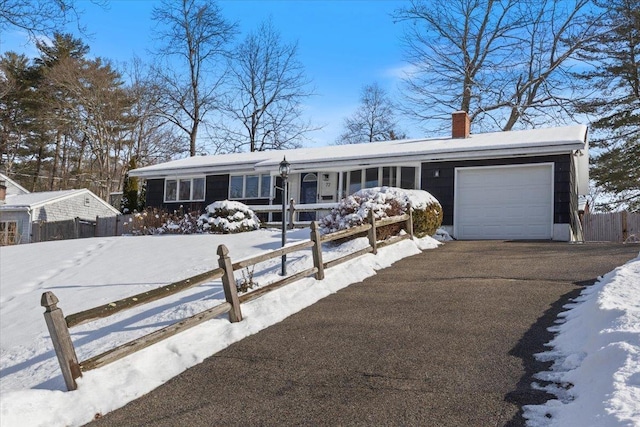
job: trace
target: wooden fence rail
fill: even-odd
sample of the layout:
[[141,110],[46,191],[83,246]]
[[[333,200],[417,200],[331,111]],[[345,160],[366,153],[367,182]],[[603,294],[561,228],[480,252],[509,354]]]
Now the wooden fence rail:
[[[58,298],[51,292],[42,293],[41,304],[45,309],[44,316],[61,369],[68,391],[77,389],[76,379],[82,376],[82,372],[101,367],[170,337],[180,332],[228,312],[230,322],[242,321],[241,304],[257,298],[269,292],[314,274],[316,280],[324,280],[324,270],[370,252],[376,253],[378,247],[395,243],[413,236],[412,216],[408,214],[376,221],[371,211],[368,224],[321,236],[316,221],[312,222],[310,228],[310,240],[281,248],[234,263],[230,260],[229,252],[225,245],[218,245],[218,267],[195,276],[155,289],[64,317],[62,311],[58,306]],[[221,277],[226,301],[207,310],[92,357],[83,361],[78,361],[70,335],[69,328],[164,298]],[[300,271],[238,297],[234,272],[283,255],[307,249],[312,248],[313,267]],[[368,233],[369,245],[365,248],[331,261],[323,262],[322,243],[353,236],[364,232]],[[396,223],[404,223],[407,233],[393,237],[384,242],[378,242],[376,236],[376,228]]]

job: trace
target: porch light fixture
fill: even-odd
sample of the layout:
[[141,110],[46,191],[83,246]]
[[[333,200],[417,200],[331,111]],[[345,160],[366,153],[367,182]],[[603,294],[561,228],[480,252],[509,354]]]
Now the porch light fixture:
[[[287,185],[288,175],[290,171],[290,163],[286,161],[286,155],[279,165],[279,172],[282,179],[282,185],[281,189],[282,193],[282,247],[286,246],[286,203]],[[283,254],[281,260],[281,275],[286,277],[286,254]]]
[[283,179],[287,179],[288,175],[290,171],[290,163],[286,161],[286,156],[285,156],[279,165],[279,171],[280,175]]

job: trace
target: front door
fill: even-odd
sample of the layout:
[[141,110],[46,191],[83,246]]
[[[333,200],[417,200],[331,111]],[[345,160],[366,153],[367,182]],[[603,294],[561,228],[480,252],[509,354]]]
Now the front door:
[[[317,202],[317,196],[318,192],[317,183],[317,174],[313,173],[304,173],[302,176],[302,180],[300,190],[300,204],[312,204]],[[301,211],[298,217],[300,221],[315,221],[316,217],[316,212],[307,212]]]

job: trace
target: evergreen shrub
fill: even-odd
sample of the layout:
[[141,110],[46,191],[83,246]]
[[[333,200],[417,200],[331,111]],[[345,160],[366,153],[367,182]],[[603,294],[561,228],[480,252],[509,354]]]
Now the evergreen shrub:
[[225,200],[213,203],[206,207],[206,213],[200,216],[198,222],[203,231],[226,234],[243,232],[256,230],[260,228],[260,221],[252,210],[247,206],[239,202]]

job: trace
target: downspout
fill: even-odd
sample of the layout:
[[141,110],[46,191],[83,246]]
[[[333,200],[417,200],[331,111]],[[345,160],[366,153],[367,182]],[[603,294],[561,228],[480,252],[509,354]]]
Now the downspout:
[[28,214],[29,219],[28,222],[28,231],[29,241],[25,243],[32,243],[33,236],[32,235],[32,227],[33,221],[32,217],[33,211],[31,207],[27,207],[26,210]]

